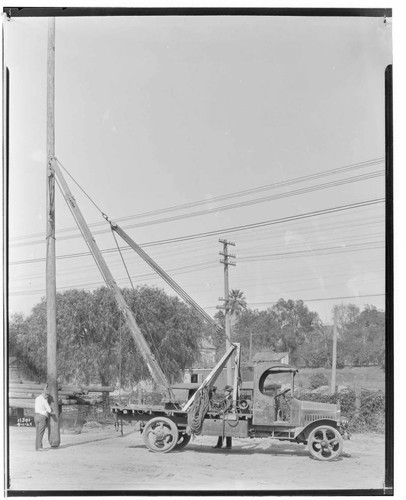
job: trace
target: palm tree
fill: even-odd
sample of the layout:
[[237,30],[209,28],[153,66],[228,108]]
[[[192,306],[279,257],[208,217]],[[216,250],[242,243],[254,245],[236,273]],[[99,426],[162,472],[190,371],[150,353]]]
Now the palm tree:
[[228,303],[230,318],[230,323],[233,327],[237,319],[240,315],[242,311],[247,309],[247,303],[243,293],[240,289],[230,290],[229,295]]

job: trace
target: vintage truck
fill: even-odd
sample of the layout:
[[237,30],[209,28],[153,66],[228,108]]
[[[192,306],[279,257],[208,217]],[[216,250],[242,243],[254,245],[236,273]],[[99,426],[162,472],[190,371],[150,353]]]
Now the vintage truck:
[[[107,285],[111,290],[119,309],[126,321],[127,326],[156,386],[161,389],[166,398],[158,405],[116,405],[111,408],[119,421],[140,421],[144,442],[149,449],[155,452],[166,452],[186,446],[192,436],[205,435],[238,437],[242,438],[267,437],[298,443],[307,443],[312,456],[320,460],[332,460],[339,457],[343,448],[342,434],[345,422],[341,417],[339,405],[300,401],[294,397],[294,377],[297,370],[290,366],[266,361],[255,364],[252,388],[248,389],[240,378],[240,345],[232,342],[222,328],[120,227],[103,213],[103,217],[110,225],[112,231],[117,234],[169,285],[214,328],[226,336],[230,346],[220,361],[199,387],[172,387],[157,361],[142,333],[97,244],[62,173],[57,160],[52,158],[49,169],[56,177],[65,199],[73,215]],[[229,360],[234,364],[234,376],[232,406],[225,411],[217,404],[213,395],[214,385],[219,375]],[[227,320],[228,300],[226,296],[224,308]],[[289,384],[283,379],[289,377]]]
[[[239,378],[240,348],[238,344],[234,344],[202,384],[188,384],[176,385],[172,387],[175,399],[163,401],[161,405],[132,404],[128,405],[114,405],[112,409],[118,421],[139,422],[145,445],[153,452],[167,452],[185,447],[190,440],[192,435],[227,436],[242,438],[270,438],[297,443],[307,444],[311,457],[324,461],[338,459],[343,449],[343,439],[346,434],[347,420],[341,416],[339,405],[302,401],[294,397],[294,382],[297,369],[289,365],[273,361],[267,361],[265,357],[254,365],[253,381],[244,382]],[[233,404],[227,412],[223,411],[221,405],[213,396],[216,379],[229,358],[234,355],[235,375],[233,395]]]

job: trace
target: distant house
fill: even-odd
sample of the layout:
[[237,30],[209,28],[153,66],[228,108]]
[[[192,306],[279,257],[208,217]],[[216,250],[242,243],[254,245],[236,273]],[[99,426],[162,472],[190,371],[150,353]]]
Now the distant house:
[[272,361],[279,362],[285,364],[289,364],[289,352],[282,352],[266,351],[262,351],[264,352],[259,352],[255,355],[253,359],[253,363],[256,364],[260,362],[267,362]]
[[203,381],[201,374],[204,373],[210,373],[211,369],[215,366],[216,362],[216,347],[211,343],[210,339],[203,338],[200,342],[199,350],[200,356],[199,361],[197,362],[191,367],[185,371],[184,376],[184,383],[197,383]]
[[216,351],[216,347],[212,344],[210,340],[204,338],[200,343],[200,355],[201,357],[199,365],[202,368],[210,368],[215,365]]

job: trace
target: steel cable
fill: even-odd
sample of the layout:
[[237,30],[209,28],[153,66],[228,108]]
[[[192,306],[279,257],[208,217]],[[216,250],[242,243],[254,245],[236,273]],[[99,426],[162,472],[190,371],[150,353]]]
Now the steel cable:
[[204,418],[209,408],[210,399],[209,394],[209,389],[207,386],[200,389],[188,411],[188,415],[187,419],[188,423],[187,433],[194,435],[200,435],[201,434]]

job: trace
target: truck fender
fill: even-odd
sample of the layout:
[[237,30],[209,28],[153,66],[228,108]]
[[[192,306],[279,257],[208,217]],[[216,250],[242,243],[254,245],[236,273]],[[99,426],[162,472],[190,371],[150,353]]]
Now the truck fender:
[[309,436],[313,429],[321,425],[327,425],[332,427],[338,430],[338,425],[336,420],[328,419],[321,419],[314,421],[302,428],[299,427],[297,430],[297,433],[295,437],[296,441],[300,443],[306,443]]

